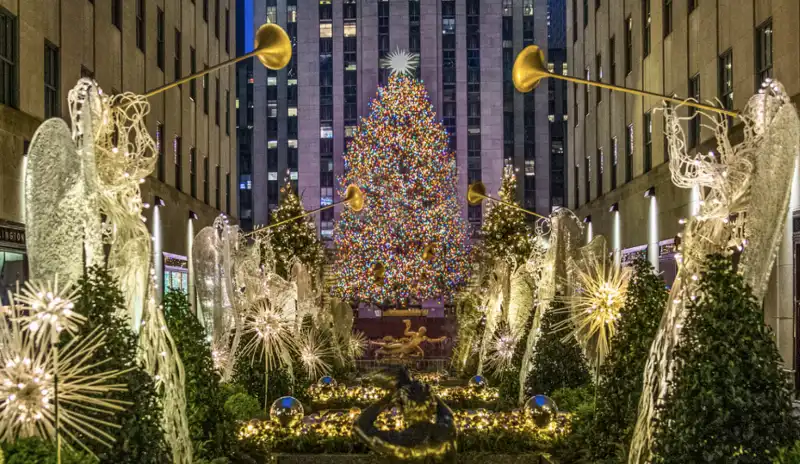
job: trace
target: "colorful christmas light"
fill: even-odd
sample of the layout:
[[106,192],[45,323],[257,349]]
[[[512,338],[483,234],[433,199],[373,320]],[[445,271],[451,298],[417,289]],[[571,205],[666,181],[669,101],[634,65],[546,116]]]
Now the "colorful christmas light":
[[[364,209],[359,214],[345,209],[336,225],[334,236],[337,251],[333,294],[344,299],[383,302],[410,299],[449,298],[455,289],[461,285],[467,271],[467,233],[456,195],[457,172],[454,154],[447,147],[447,133],[437,120],[423,83],[399,73],[390,76],[388,85],[378,90],[377,98],[372,101],[370,115],[361,121],[357,135],[350,143],[344,158],[344,175],[339,180],[340,187],[354,183],[363,189],[366,197]],[[371,270],[377,264],[383,264],[386,273],[384,279],[375,279]],[[433,245],[432,253],[424,254],[426,245]]]

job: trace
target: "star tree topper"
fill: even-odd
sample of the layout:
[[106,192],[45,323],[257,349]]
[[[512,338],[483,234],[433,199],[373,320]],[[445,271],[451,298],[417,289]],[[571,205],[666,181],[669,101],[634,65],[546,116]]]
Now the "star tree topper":
[[392,74],[399,74],[411,76],[419,63],[419,55],[400,49],[398,46],[395,51],[389,53],[386,57],[381,59],[380,66],[385,69],[390,69]]

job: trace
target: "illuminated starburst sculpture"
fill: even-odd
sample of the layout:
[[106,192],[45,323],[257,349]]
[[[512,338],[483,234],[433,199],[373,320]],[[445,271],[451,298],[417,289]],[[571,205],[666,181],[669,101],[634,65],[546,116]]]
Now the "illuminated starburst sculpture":
[[490,344],[486,359],[487,368],[497,373],[501,373],[511,366],[514,354],[519,337],[517,332],[505,325],[496,332],[493,337]]
[[[103,364],[109,360],[95,361],[95,352],[105,345],[105,337],[99,327],[87,336],[72,338],[60,351],[60,357],[56,362],[53,351],[35,342],[37,337],[18,322],[19,318],[11,318],[0,324],[0,418],[0,440],[13,441],[19,438],[36,436],[51,440],[56,439],[55,402],[56,384],[57,380],[60,433],[69,437],[72,442],[86,448],[79,437],[87,437],[108,446],[112,445],[114,438],[98,426],[119,427],[109,421],[114,413],[124,409],[125,402],[104,398],[108,392],[125,391],[125,385],[111,383],[126,371],[115,370],[90,374],[87,371]],[[99,419],[96,413],[109,416],[109,420]],[[12,316],[18,310],[12,307]],[[87,415],[88,410],[96,414]]]
[[631,273],[630,268],[616,265],[606,251],[605,239],[599,235],[581,251],[581,260],[570,260],[572,277],[576,287],[575,293],[564,298],[566,305],[565,310],[571,315],[561,323],[555,326],[556,330],[568,327],[572,329],[565,339],[575,336],[586,347],[592,346],[598,366],[608,353],[610,339],[614,336],[616,324],[623,306]]
[[263,356],[267,372],[280,365],[287,365],[291,362],[290,355],[296,345],[292,335],[293,318],[284,312],[280,307],[274,308],[268,300],[261,300],[246,317],[244,324],[244,334],[252,335],[242,351],[248,353],[255,359],[256,355]]
[[366,350],[368,341],[365,334],[360,331],[354,331],[351,335],[348,344],[348,353],[350,357],[354,360],[359,358],[365,354]]
[[391,70],[391,74],[401,74],[411,76],[414,74],[414,70],[419,66],[419,55],[402,50],[398,47],[394,52],[390,52],[386,57],[380,60],[380,67]]
[[70,282],[60,286],[57,274],[53,281],[27,282],[22,292],[15,296],[16,301],[23,306],[23,310],[16,319],[35,335],[37,343],[42,343],[42,340],[53,341],[57,340],[60,333],[65,330],[71,334],[76,333],[80,325],[85,321],[85,317],[74,311],[73,299],[77,296],[77,291]]
[[308,379],[315,379],[324,374],[329,373],[331,365],[325,360],[332,358],[333,352],[328,341],[318,330],[312,329],[307,329],[301,336],[297,345],[297,349],[301,363],[307,375]]

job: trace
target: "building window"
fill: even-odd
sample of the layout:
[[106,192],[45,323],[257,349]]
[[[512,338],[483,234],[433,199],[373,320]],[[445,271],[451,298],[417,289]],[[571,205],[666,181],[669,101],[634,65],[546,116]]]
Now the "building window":
[[206,204],[209,204],[210,199],[209,194],[209,179],[210,173],[208,156],[205,156],[203,163],[204,176],[203,185],[203,199]]
[[643,169],[645,173],[652,169],[652,135],[653,131],[652,124],[652,111],[648,111],[644,113],[643,123],[644,137],[644,150]]
[[609,54],[610,59],[609,74],[609,80],[612,85],[616,85],[616,57],[615,40],[615,36],[612,36],[609,41]]
[[773,33],[772,20],[770,19],[763,23],[757,28],[756,35],[756,60],[757,68],[756,70],[758,79],[757,90],[764,81],[773,77]]
[[673,28],[673,0],[663,0],[663,21],[664,37],[667,37],[672,32]]
[[[203,92],[203,105],[204,113],[208,116],[209,106],[209,74],[205,74],[202,78]],[[207,69],[208,65],[204,64],[203,69]]]
[[573,92],[574,112],[575,116],[574,121],[574,127],[577,127],[579,118],[578,117],[579,112],[578,91],[578,84],[574,83],[572,84]]
[[[596,67],[597,77],[598,81],[602,81],[603,79],[602,58],[601,54],[596,54]],[[596,93],[596,104],[599,104],[602,100],[602,89],[598,87],[595,89]]]
[[163,10],[159,8],[157,10],[157,65],[159,69],[163,72],[164,71],[165,57],[165,18]]
[[221,169],[219,165],[217,165],[215,175],[215,206],[219,211],[221,208],[220,192],[221,182]]
[[618,156],[618,145],[617,136],[611,138],[612,160],[610,175],[611,187],[610,185],[611,190],[616,189],[617,185],[617,178]]
[[588,203],[591,199],[591,158],[587,155],[584,160],[585,164],[584,165],[584,170],[585,192],[585,203]]
[[215,123],[218,127],[220,124],[220,81],[218,76],[215,81],[216,85],[215,90]]
[[122,0],[111,0],[111,22],[116,28],[121,30],[122,16],[122,6],[121,4]]
[[226,89],[225,98],[225,123],[226,135],[230,135],[230,91]]
[[155,139],[156,147],[156,152],[158,157],[157,162],[157,176],[159,181],[164,182],[165,178],[165,164],[164,141],[164,125],[159,122],[156,127],[156,135]]
[[597,151],[597,196],[602,196],[603,192],[603,187],[604,165],[604,153],[603,148],[599,148]]
[[583,26],[585,29],[588,25],[589,19],[589,0],[583,0]]
[[59,49],[49,42],[45,41],[44,54],[44,88],[45,110],[45,119],[59,116],[59,106],[60,102],[59,91],[60,69],[59,68]]
[[230,32],[229,28],[230,20],[230,12],[227,7],[225,10],[225,32],[224,36],[225,42],[225,51],[228,55],[230,52]]
[[633,44],[632,32],[633,26],[632,19],[630,16],[626,19],[625,30],[625,68],[626,76],[632,72],[632,66]]
[[145,22],[145,0],[136,0],[136,40],[137,48],[144,53],[145,49],[145,39],[146,35]]
[[[196,65],[196,51],[194,47],[190,47],[190,73],[194,74],[197,72]],[[196,101],[196,94],[197,80],[195,79],[189,82],[190,98],[192,101]]]
[[175,34],[174,57],[173,55],[174,63],[174,79],[177,80],[181,77],[182,73],[181,53],[182,43],[181,36],[181,32],[177,29],[175,29]]
[[[590,107],[588,103],[590,98],[589,96],[590,92],[590,86],[584,84],[584,93],[585,115],[589,117],[590,111]],[[591,80],[591,75],[590,68],[587,66],[585,69],[585,80]],[[599,87],[597,90],[599,91]]]
[[729,49],[719,56],[719,96],[724,108],[730,110],[733,108],[733,60],[732,49]]
[[17,86],[17,70],[16,66],[17,58],[17,41],[16,18],[4,9],[0,8],[0,80],[0,103],[13,107],[17,106],[16,98]]
[[625,182],[629,182],[632,180],[633,166],[634,140],[634,124],[628,124],[626,132],[626,144],[625,149],[626,149],[625,172]]
[[196,151],[195,147],[190,147],[189,154],[190,180],[190,192],[192,197],[195,198],[197,197],[197,180]]
[[183,190],[182,189],[182,140],[180,136],[175,136],[173,142],[174,161],[175,169],[175,188],[179,191]]
[[[701,117],[698,113],[696,108],[692,107],[688,107],[689,115],[692,119],[689,120],[688,141],[689,148],[695,148],[699,144],[701,129]],[[699,102],[700,100],[700,74],[696,74],[689,79],[689,97]]]
[[219,40],[220,34],[220,0],[215,0],[215,7],[214,24],[215,38]]
[[574,207],[577,209],[580,205],[580,191],[579,184],[580,186],[579,177],[579,166],[575,164],[573,171],[573,175],[574,181],[573,179],[574,191]]
[[577,13],[578,9],[577,4],[577,0],[572,0],[572,22],[573,38],[573,42],[576,42],[578,39],[578,24]]
[[225,209],[226,213],[230,214],[230,173],[226,173],[226,180],[225,199],[226,197],[225,205]]
[[642,27],[643,35],[643,57],[649,56],[650,52],[651,36],[650,38],[651,26],[651,10],[650,8],[651,0],[643,0],[643,17],[642,19],[643,23]]

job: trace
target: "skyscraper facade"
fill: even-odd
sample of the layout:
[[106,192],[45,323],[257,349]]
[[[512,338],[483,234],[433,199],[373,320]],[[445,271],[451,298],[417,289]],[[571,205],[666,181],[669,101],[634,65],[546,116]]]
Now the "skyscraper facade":
[[[1,301],[18,280],[27,279],[25,228],[24,178],[29,143],[42,120],[55,117],[70,121],[68,93],[81,78],[93,78],[105,93],[144,92],[235,56],[235,0],[108,0],[14,1],[0,0],[0,131],[0,289]],[[234,123],[234,69],[226,68],[148,99],[151,108],[145,123],[156,144],[158,160],[155,172],[142,183],[142,200],[154,206],[144,213],[153,239],[154,262],[160,289],[177,288],[191,292],[191,248],[193,235],[222,213],[236,216],[237,191],[232,184],[237,179]]]
[[[535,211],[545,214],[564,197],[550,192],[561,184],[551,182],[552,147],[548,140],[557,105],[548,107],[549,92],[546,86],[526,96],[515,91],[510,76],[515,56],[525,45],[536,44],[548,50],[548,0],[254,0],[252,20],[255,29],[265,20],[282,25],[293,41],[294,55],[290,65],[276,73],[256,65],[253,70],[252,163],[251,170],[239,184],[251,190],[249,208],[241,207],[242,223],[267,224],[269,211],[278,205],[279,186],[287,180],[294,184],[308,210],[336,202],[341,189],[336,180],[343,173],[343,154],[358,125],[358,118],[369,113],[369,103],[390,72],[380,66],[380,60],[398,48],[419,54],[420,63],[415,75],[424,81],[435,110],[450,134],[450,147],[456,152],[459,190],[464,193],[462,213],[475,230],[480,226],[486,205],[468,206],[466,200],[467,184],[481,180],[490,192],[498,191],[504,164],[513,164],[522,178],[518,198]],[[334,220],[340,210],[338,206],[317,216],[321,238],[331,239]]]
[[[567,0],[567,44],[570,75],[657,93],[719,102],[728,109],[742,110],[767,77],[780,80],[795,103],[800,97],[800,63],[797,45],[800,41],[800,2],[793,0],[724,3],[693,0]],[[659,99],[635,96],[593,87],[569,85],[569,168],[568,202],[593,233],[604,235],[623,262],[639,254],[647,257],[669,285],[677,272],[674,255],[681,219],[695,215],[701,198],[697,190],[681,189],[672,184]],[[793,254],[800,241],[800,205],[795,192],[787,218],[787,226],[764,304],[766,321],[775,329],[777,341],[788,369],[799,358],[795,346],[795,301],[799,281],[793,274]],[[712,131],[697,118],[684,123],[689,153],[716,151]],[[735,142],[742,139],[742,121],[731,118],[730,139]],[[693,116],[696,111],[686,108],[682,116]],[[800,188],[796,174],[794,192]]]

